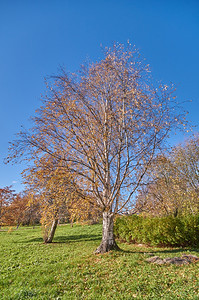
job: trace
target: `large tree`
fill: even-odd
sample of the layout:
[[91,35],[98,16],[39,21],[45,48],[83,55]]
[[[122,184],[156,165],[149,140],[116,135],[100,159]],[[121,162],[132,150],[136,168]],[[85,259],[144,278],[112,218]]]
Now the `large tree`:
[[64,166],[70,173],[75,175],[76,180],[81,187],[80,194],[90,196],[103,211],[103,232],[102,241],[96,252],[101,254],[117,247],[113,233],[113,220],[115,215],[120,212],[134,199],[134,195],[142,180],[153,158],[160,150],[162,144],[173,127],[176,127],[183,122],[183,116],[179,114],[173,95],[173,89],[165,85],[154,87],[148,66],[143,64],[136,50],[132,46],[115,45],[104,52],[104,58],[97,62],[83,66],[77,74],[69,74],[62,70],[58,76],[54,76],[53,82],[48,82],[48,93],[43,99],[43,103],[33,119],[34,125],[30,132],[22,131],[12,148],[15,152],[12,157],[26,153],[30,158],[41,157],[47,153]]

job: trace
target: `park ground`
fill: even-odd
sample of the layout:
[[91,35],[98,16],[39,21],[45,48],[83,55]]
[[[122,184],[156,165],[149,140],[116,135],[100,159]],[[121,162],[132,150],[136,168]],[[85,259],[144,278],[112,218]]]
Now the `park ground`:
[[151,264],[146,261],[150,253],[160,256],[161,258],[168,257],[180,256],[184,253],[194,254],[199,256],[199,249],[185,248],[163,248],[151,247],[122,243],[118,243],[122,251],[114,251],[101,255],[94,255],[94,251],[100,243],[101,235],[101,224],[95,225],[75,225],[73,228],[68,225],[61,225],[57,228],[53,244],[44,244],[42,238],[42,234],[40,226],[34,228],[30,227],[21,227],[17,230],[14,228],[5,228],[0,230],[0,299],[12,300],[27,299],[32,299],[36,300],[43,299],[101,299],[199,299],[199,263],[195,263],[181,266],[169,265],[159,265]]

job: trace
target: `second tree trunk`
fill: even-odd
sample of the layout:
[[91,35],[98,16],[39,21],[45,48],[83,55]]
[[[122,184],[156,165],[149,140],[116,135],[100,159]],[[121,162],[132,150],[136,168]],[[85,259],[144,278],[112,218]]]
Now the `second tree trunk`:
[[57,219],[53,220],[53,221],[49,235],[45,240],[45,243],[51,243],[54,237],[55,232],[57,227],[58,221],[58,219]]

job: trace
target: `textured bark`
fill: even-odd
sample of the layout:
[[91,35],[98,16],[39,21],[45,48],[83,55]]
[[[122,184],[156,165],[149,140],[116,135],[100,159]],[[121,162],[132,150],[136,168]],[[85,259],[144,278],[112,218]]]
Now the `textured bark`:
[[107,212],[103,212],[103,229],[102,240],[100,245],[96,250],[95,252],[96,254],[101,253],[105,253],[111,250],[118,250],[119,248],[116,243],[115,240],[113,232],[114,218],[114,217],[113,213]]
[[55,232],[57,227],[58,221],[58,219],[55,219],[52,224],[51,229],[49,235],[45,241],[45,243],[51,243],[54,237]]

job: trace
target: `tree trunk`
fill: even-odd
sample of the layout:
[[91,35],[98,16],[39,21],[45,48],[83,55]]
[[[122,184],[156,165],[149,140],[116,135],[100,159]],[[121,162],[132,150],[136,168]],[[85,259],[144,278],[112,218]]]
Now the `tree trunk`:
[[103,212],[103,227],[102,240],[100,245],[96,250],[95,252],[96,254],[100,253],[104,253],[114,249],[115,250],[119,250],[119,248],[116,243],[115,240],[113,232],[114,218],[114,217],[113,213],[107,212]]
[[45,243],[51,243],[54,237],[55,231],[57,227],[58,221],[58,219],[57,219],[53,220],[53,221],[50,232],[49,236],[45,239]]

